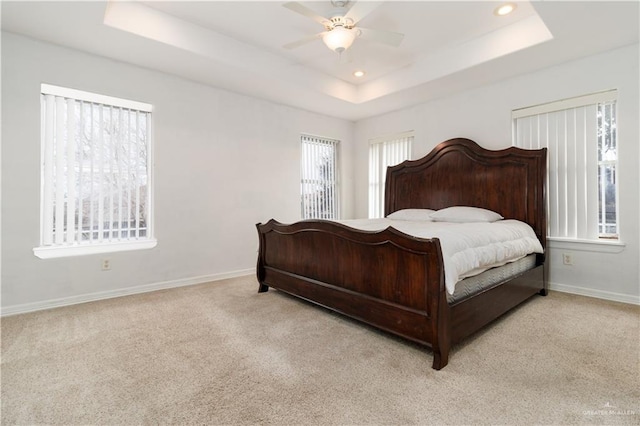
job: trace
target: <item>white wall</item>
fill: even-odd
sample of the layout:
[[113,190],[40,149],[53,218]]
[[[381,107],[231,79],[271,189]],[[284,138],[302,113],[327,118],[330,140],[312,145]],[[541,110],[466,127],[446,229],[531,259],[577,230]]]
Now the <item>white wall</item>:
[[[549,249],[548,262],[552,289],[589,295],[640,304],[640,281],[638,268],[640,232],[639,199],[638,189],[640,164],[639,103],[639,65],[638,44],[556,66],[508,80],[384,115],[359,121],[356,125],[356,151],[355,212],[357,217],[367,217],[367,160],[368,140],[381,135],[410,130],[416,130],[413,158],[417,159],[425,155],[438,143],[454,137],[467,137],[492,150],[511,146],[511,111],[514,109],[614,88],[618,89],[620,224],[621,238],[627,246],[613,253],[588,250],[594,248],[575,244],[561,247],[552,244]],[[572,253],[574,260],[574,266],[562,265],[562,253]]]
[[[172,76],[10,34],[2,33],[2,305],[4,314],[147,289],[204,281],[253,270],[256,260],[257,236],[254,224],[274,218],[287,223],[299,219],[300,132],[340,139],[342,216],[351,217],[353,213],[353,123],[292,108],[194,83]],[[36,258],[31,250],[39,244],[40,142],[40,109],[39,92],[41,82],[151,103],[154,107],[155,199],[155,228],[159,246],[150,250],[46,260]],[[111,259],[111,271],[101,272],[101,258]]]
[[[640,182],[638,45],[564,64],[378,117],[352,123],[197,84],[179,78],[13,35],[2,33],[2,283],[3,314],[153,288],[199,282],[254,269],[257,241],[254,224],[273,217],[285,222],[299,219],[299,134],[303,132],[341,139],[342,217],[367,217],[368,138],[408,130],[416,130],[413,158],[424,156],[439,142],[454,137],[468,137],[489,148],[504,148],[511,144],[511,109],[613,88],[619,89],[620,183],[621,234],[626,245],[620,253],[584,252],[583,247],[549,248],[550,280],[553,288],[635,303],[639,301]],[[39,242],[40,140],[39,87],[43,82],[147,102],[154,104],[155,168],[155,214],[158,245],[155,249],[111,254],[112,271],[100,271],[101,255],[61,259],[38,260],[31,251]],[[566,251],[574,255],[574,266],[562,266],[561,256]]]

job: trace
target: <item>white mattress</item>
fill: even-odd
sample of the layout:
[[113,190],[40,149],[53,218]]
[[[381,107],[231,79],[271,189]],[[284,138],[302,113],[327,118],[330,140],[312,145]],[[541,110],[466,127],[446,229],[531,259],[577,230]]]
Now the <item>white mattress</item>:
[[530,254],[516,261],[505,264],[505,265],[489,269],[483,273],[466,278],[458,282],[453,295],[447,294],[447,300],[450,305],[468,298],[471,296],[492,288],[527,271],[533,269],[536,265],[537,258],[535,254]]
[[439,238],[442,250],[445,275],[445,284],[449,295],[454,293],[456,283],[467,277],[476,275],[490,268],[503,265],[517,260],[531,253],[543,253],[543,249],[533,230],[528,224],[515,220],[502,220],[490,223],[461,223],[395,220],[383,218],[381,219],[368,219],[344,220],[339,222],[345,225],[356,229],[370,231],[380,231],[390,226],[409,235],[422,238]]

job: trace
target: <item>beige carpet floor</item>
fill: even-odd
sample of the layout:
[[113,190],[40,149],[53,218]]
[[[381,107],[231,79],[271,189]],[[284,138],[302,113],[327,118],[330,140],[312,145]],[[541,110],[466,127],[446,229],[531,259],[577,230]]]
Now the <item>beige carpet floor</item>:
[[252,276],[2,318],[1,415],[2,425],[59,424],[133,425],[138,424],[640,424],[639,356],[640,307],[559,293],[533,299],[454,348],[447,367],[438,372],[431,369],[432,357],[430,351],[272,290],[258,295],[256,279]]

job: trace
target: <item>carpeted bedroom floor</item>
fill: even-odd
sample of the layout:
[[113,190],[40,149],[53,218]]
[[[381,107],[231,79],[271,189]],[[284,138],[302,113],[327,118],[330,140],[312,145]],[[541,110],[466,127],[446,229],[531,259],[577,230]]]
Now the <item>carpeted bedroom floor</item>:
[[538,296],[454,348],[447,367],[438,372],[431,369],[432,357],[430,351],[272,290],[258,295],[256,278],[249,276],[217,282],[114,299],[2,318],[1,417],[2,425],[53,424],[133,425],[140,424],[640,424],[639,356],[640,307],[553,292],[547,298]]

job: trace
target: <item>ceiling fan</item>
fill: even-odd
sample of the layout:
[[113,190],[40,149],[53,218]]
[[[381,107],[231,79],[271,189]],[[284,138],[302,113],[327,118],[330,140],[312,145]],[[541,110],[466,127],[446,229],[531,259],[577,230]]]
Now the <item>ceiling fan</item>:
[[357,37],[395,47],[399,46],[403,39],[404,34],[393,32],[373,29],[357,26],[358,22],[378,7],[380,3],[350,0],[330,0],[334,8],[328,17],[322,16],[298,2],[290,2],[283,4],[284,7],[314,20],[324,26],[325,31],[305,37],[297,41],[284,45],[284,49],[293,49],[321,38],[327,47],[337,53],[341,53],[350,47]]

